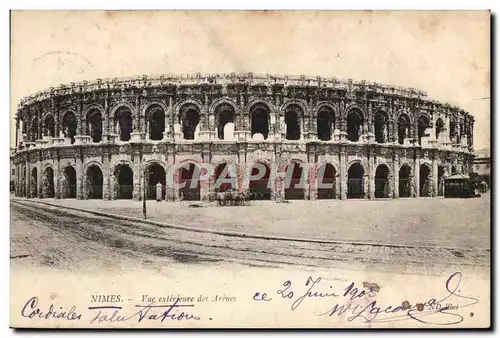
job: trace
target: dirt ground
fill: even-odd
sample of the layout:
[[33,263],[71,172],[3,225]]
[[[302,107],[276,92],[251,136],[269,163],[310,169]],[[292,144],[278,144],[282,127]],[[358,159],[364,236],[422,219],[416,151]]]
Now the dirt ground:
[[[213,203],[204,203],[184,202],[178,203],[147,201],[147,214],[150,219],[166,223],[189,226],[198,228],[234,231],[250,234],[304,238],[391,244],[477,248],[488,248],[490,244],[490,198],[489,194],[480,198],[462,199],[427,198],[387,200],[353,200],[290,201],[290,203],[276,203],[268,201],[252,201],[250,205],[241,207],[225,206],[221,207]],[[127,200],[102,201],[98,200],[46,200],[63,205],[137,217],[142,217],[142,202]],[[204,206],[199,208],[191,208],[192,203]]]

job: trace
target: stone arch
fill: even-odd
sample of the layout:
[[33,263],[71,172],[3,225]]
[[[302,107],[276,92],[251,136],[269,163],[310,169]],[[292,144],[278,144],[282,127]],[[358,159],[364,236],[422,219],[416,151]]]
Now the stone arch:
[[[337,198],[338,190],[338,182],[340,182],[340,174],[339,167],[336,162],[330,161],[321,161],[316,164],[315,168],[311,171],[310,184],[314,180],[316,184],[317,199],[333,199]],[[329,170],[333,169],[333,176],[330,176]],[[320,169],[322,171],[320,174]]]
[[286,105],[283,105],[282,112],[286,125],[286,129],[285,136],[287,140],[300,140],[305,131],[305,121],[307,118],[306,113],[301,105],[294,103],[290,103]]
[[[302,200],[305,198],[305,193],[308,175],[304,174],[304,170],[309,170],[303,167],[304,161],[296,158],[292,158],[285,165],[284,163],[282,169],[285,173],[285,178],[284,182],[285,186],[285,199],[287,200],[291,199]],[[290,168],[292,165],[292,170],[290,174]]]
[[184,139],[192,140],[196,139],[197,130],[198,130],[201,124],[203,124],[206,117],[203,112],[203,108],[201,104],[197,101],[192,99],[188,99],[180,102],[177,106],[175,110],[174,119],[175,123],[180,125],[181,131],[183,135]]
[[[238,173],[238,168],[234,161],[229,161],[223,160],[215,162],[213,165],[214,170],[211,176],[210,181],[210,185],[215,187],[216,191],[223,192],[229,189],[237,189]],[[220,179],[220,176],[225,172],[224,178]],[[231,182],[226,182],[229,180]]]
[[55,197],[55,189],[54,178],[55,172],[52,165],[50,164],[45,164],[43,168],[42,187],[42,197],[45,198],[51,198]]
[[43,134],[44,136],[57,137],[57,135],[55,135],[56,128],[55,119],[52,113],[47,113],[43,118],[43,130],[44,128]]
[[361,160],[354,160],[350,161],[347,167],[347,198],[365,198],[365,184],[367,172],[366,168]]
[[339,115],[339,111],[338,107],[334,104],[330,102],[326,101],[321,101],[315,105],[312,111],[313,116],[317,117],[317,115],[321,108],[326,107],[330,108],[334,113],[335,115],[333,116],[337,117]]
[[360,106],[356,105],[353,105],[346,109],[345,112],[346,129],[348,136],[347,134],[347,139],[352,142],[357,142],[360,138],[364,131],[364,125],[366,120],[365,115]]
[[429,114],[425,112],[422,112],[418,114],[417,119],[417,133],[418,141],[421,146],[422,142],[422,138],[428,136],[427,133],[427,129],[431,127],[431,119]]
[[412,188],[411,190],[412,183],[412,179],[413,175],[412,171],[412,167],[407,161],[401,163],[398,169],[399,176],[398,187],[399,197],[411,197],[412,193]]
[[133,116],[134,116],[135,109],[133,105],[126,101],[118,101],[120,102],[116,102],[112,107],[110,111],[110,117],[114,118],[113,119],[113,121],[116,117],[116,112],[121,108],[128,108]]
[[36,115],[33,117],[32,118],[29,126],[30,130],[30,140],[28,141],[34,142],[41,137],[39,135],[40,133],[40,132],[38,124],[39,124],[39,120],[37,116]]
[[103,166],[99,161],[93,160],[89,160],[91,161],[86,162],[84,166],[83,167],[83,172],[86,173],[89,167],[93,165],[94,165],[98,166],[101,170],[102,172],[103,168]]
[[174,107],[174,121],[176,121],[179,119],[180,109],[187,105],[191,105],[195,106],[201,117],[201,115],[203,111],[203,106],[201,102],[197,100],[193,99],[184,99],[177,103]]
[[[233,101],[226,98],[222,98],[217,100],[211,105],[210,110],[210,115],[212,116],[216,126],[217,138],[223,140],[227,139],[230,140],[234,139],[235,124],[237,117],[238,109],[236,105]],[[233,126],[232,135],[226,135],[225,132],[226,125],[232,122]]]
[[76,190],[78,177],[76,171],[75,166],[69,164],[61,168],[59,178],[60,182],[59,183],[59,187],[61,198],[76,198]]
[[365,108],[360,105],[356,103],[354,103],[349,105],[344,109],[344,113],[342,117],[347,118],[347,117],[352,110],[357,110],[361,112],[361,117],[365,120],[367,119],[367,115],[366,108]]
[[443,131],[444,133],[445,127],[445,125],[442,118],[440,117],[438,117],[435,124],[435,136],[436,140],[439,140],[439,136],[440,136]]
[[419,196],[424,197],[430,197],[432,193],[432,167],[428,162],[424,162],[420,164],[419,171]]
[[165,120],[165,116],[167,115],[167,111],[165,105],[158,101],[154,101],[147,104],[143,109],[146,126],[146,133],[151,140],[162,140],[164,133],[166,129]]
[[113,199],[132,199],[134,194],[134,181],[133,164],[129,161],[124,160],[120,160],[114,163],[112,173],[112,180],[111,180],[113,192]]
[[180,162],[176,169],[176,178],[179,184],[184,185],[179,188],[179,196],[181,200],[201,200],[201,186],[200,177],[202,173],[202,168],[199,162],[193,159],[187,159]]
[[302,111],[302,117],[307,117],[309,116],[309,112],[308,105],[306,101],[301,99],[288,99],[281,105],[280,110],[281,113],[284,114],[289,106],[296,105],[300,107]]
[[[245,170],[245,174],[243,182],[243,190],[248,190],[252,195],[252,199],[263,200],[268,200],[272,199],[272,192],[274,188],[274,176],[271,158],[261,158],[253,161]],[[249,180],[250,175],[256,177],[259,172],[259,168],[256,167],[256,165],[263,165],[265,170],[263,176],[257,180]]]
[[387,164],[383,163],[379,163],[376,167],[373,179],[375,183],[375,187],[374,198],[388,198],[391,194],[390,181],[391,183],[391,169]]
[[102,141],[103,131],[103,124],[105,116],[102,110],[98,109],[96,105],[92,105],[89,109],[86,109],[83,115],[83,120],[85,128],[85,133],[90,136],[91,136],[92,142],[98,143],[98,142]]
[[77,123],[78,117],[77,113],[73,110],[69,110],[65,111],[62,117],[61,122],[61,130],[65,138],[69,138],[71,139],[71,143],[74,143],[77,131],[78,121]]
[[149,108],[156,105],[161,107],[165,114],[167,114],[168,110],[167,104],[166,106],[165,103],[159,100],[155,99],[148,102],[144,105],[142,106],[141,111],[141,115],[146,115],[147,112]]
[[96,161],[89,161],[85,166],[84,172],[85,178],[84,183],[84,187],[85,197],[91,199],[103,199],[103,190],[104,174],[102,165]]
[[247,104],[245,107],[245,112],[250,113],[250,111],[255,105],[260,104],[265,105],[268,110],[270,114],[274,114],[276,111],[274,104],[266,100],[262,99],[254,99],[247,103]]
[[101,114],[101,115],[104,119],[105,114],[105,110],[102,106],[98,104],[92,103],[84,108],[82,113],[82,117],[83,116],[86,118],[89,112],[93,110],[98,110]]
[[248,111],[250,123],[251,136],[253,137],[256,134],[262,134],[263,138],[266,139],[268,138],[271,128],[271,115],[273,115],[272,105],[265,101],[260,99],[252,101],[252,103],[248,105]]
[[227,104],[231,106],[232,106],[236,115],[239,109],[239,108],[235,101],[229,97],[221,97],[223,98],[218,98],[213,101],[209,108],[209,114],[211,115],[215,115],[216,109],[219,105],[223,104]]

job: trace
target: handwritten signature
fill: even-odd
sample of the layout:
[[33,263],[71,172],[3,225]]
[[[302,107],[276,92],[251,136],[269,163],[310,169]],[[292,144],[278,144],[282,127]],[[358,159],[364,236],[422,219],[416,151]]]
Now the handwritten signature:
[[[470,306],[478,303],[478,299],[461,295],[459,287],[462,277],[461,272],[456,272],[446,280],[445,287],[447,294],[440,299],[430,298],[426,301],[412,305],[406,301],[399,305],[381,305],[375,298],[379,291],[378,287],[369,289],[357,288],[353,282],[345,288],[340,294],[331,290],[327,292],[318,292],[322,277],[315,278],[309,277],[305,284],[306,292],[297,293],[292,290],[292,282],[287,280],[276,292],[280,299],[291,300],[291,311],[295,310],[307,299],[320,299],[339,298],[343,301],[336,301],[324,311],[313,313],[318,316],[344,316],[349,322],[360,320],[366,323],[374,323],[393,322],[407,320],[414,320],[424,324],[451,325],[460,323],[465,319],[459,314],[451,311],[450,304],[461,304],[453,306],[453,310]],[[253,297],[254,301],[268,302],[273,300],[272,296],[266,293],[256,292]],[[365,300],[365,304],[359,304],[360,300]]]

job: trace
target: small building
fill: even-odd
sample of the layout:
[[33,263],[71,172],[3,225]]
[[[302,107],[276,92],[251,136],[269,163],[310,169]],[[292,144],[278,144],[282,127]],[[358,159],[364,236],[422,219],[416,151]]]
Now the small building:
[[469,176],[464,174],[455,174],[444,179],[444,198],[464,198],[475,197],[474,187],[472,182]]

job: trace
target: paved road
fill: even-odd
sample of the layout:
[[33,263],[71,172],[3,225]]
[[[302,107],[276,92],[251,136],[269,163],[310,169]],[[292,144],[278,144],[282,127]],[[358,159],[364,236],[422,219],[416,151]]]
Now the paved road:
[[[62,245],[62,241],[71,240],[72,249],[82,256],[95,254],[94,260],[107,258],[117,260],[124,256],[133,264],[141,264],[150,260],[187,264],[204,264],[235,263],[254,266],[279,267],[290,265],[305,267],[338,268],[342,269],[361,270],[367,269],[388,272],[445,275],[452,271],[466,271],[483,275],[489,274],[490,258],[490,249],[485,249],[438,247],[426,247],[373,245],[350,243],[320,243],[273,240],[227,236],[160,227],[148,224],[119,220],[27,201],[11,200],[11,261],[20,261],[25,256],[35,255],[44,253],[33,249],[33,240],[29,246],[17,235],[16,228],[29,223],[31,233],[27,237],[46,231],[64,235],[57,241]],[[65,256],[64,249],[52,250],[52,261],[58,261],[58,253]],[[113,264],[108,262],[107,267],[113,270]],[[46,236],[42,241],[50,241],[50,237]]]

